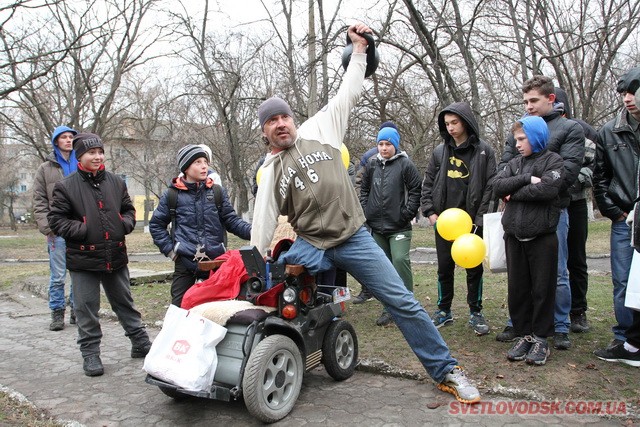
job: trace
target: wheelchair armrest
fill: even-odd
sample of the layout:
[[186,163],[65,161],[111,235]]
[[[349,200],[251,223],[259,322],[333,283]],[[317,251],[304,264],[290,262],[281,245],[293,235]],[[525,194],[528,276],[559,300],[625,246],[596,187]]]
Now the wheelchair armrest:
[[198,269],[202,271],[209,271],[218,269],[226,260],[208,260],[204,261],[199,261],[198,264]]
[[289,275],[298,276],[306,272],[305,267],[302,265],[286,265],[285,267],[285,271],[286,275]]

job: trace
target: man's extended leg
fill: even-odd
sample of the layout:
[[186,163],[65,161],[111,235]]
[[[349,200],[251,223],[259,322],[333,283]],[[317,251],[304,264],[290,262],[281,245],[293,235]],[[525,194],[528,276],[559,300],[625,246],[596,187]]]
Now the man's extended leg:
[[452,357],[446,344],[433,324],[425,310],[404,285],[401,279],[384,253],[363,227],[346,242],[336,247],[326,251],[326,256],[333,261],[335,265],[346,270],[357,280],[366,285],[373,294],[384,304],[395,320],[410,346],[432,378],[437,382],[441,382],[445,376],[449,372],[457,365],[457,361]]

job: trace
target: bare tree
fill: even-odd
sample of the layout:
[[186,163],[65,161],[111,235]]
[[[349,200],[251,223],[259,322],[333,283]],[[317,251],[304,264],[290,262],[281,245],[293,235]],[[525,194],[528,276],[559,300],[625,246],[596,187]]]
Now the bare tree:
[[[9,108],[0,112],[0,119],[10,126],[14,135],[23,143],[33,147],[43,160],[50,149],[43,135],[48,135],[58,124],[66,124],[97,133],[107,140],[118,125],[112,120],[126,107],[116,102],[117,94],[124,76],[153,57],[148,51],[161,36],[163,30],[152,28],[143,30],[143,24],[157,0],[109,0],[105,2],[88,0],[83,3],[75,2],[58,2],[50,4],[49,27],[53,32],[49,39],[62,39],[62,45],[72,46],[67,57],[39,79],[22,84],[12,97],[5,99]],[[17,75],[13,82],[18,85]],[[34,127],[40,131],[34,133]],[[23,126],[25,122],[31,126]]]
[[27,14],[32,15],[40,9],[45,9],[56,6],[62,0],[44,0],[40,1],[28,0],[17,0],[5,5],[0,5],[0,100],[22,88],[26,85],[45,76],[67,57],[69,52],[77,42],[77,40],[66,40],[67,43],[52,43],[52,40],[42,34],[47,22],[40,18],[29,21],[31,25],[22,26],[15,21],[21,21]]

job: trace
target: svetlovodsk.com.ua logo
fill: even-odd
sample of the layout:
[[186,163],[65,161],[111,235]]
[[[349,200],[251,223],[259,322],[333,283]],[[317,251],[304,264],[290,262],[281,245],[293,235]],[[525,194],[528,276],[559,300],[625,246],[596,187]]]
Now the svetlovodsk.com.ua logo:
[[623,401],[528,401],[522,400],[504,401],[501,400],[497,401],[483,401],[470,405],[454,401],[449,404],[449,414],[454,415],[606,415],[627,415],[627,404]]

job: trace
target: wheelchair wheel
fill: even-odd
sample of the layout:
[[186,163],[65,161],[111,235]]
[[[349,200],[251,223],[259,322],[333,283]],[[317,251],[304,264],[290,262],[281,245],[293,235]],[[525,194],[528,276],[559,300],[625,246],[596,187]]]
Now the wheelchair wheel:
[[255,417],[266,423],[278,421],[288,415],[297,400],[301,389],[304,372],[302,357],[296,344],[289,338],[283,335],[272,335],[261,341],[252,352],[246,366],[242,384],[244,400],[248,411]]
[[358,357],[358,345],[356,333],[352,325],[347,320],[336,320],[328,328],[325,334],[322,348],[323,356],[323,363],[326,371],[334,380],[341,381],[350,378],[354,372]]

